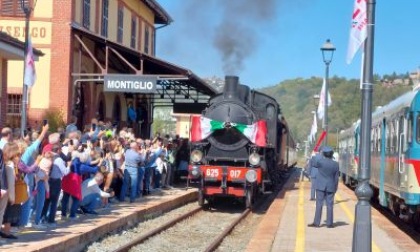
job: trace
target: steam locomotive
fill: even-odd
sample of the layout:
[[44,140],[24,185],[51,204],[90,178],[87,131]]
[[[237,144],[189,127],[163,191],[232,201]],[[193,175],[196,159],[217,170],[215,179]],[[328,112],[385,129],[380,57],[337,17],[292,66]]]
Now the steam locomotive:
[[217,197],[232,197],[243,200],[247,208],[251,207],[259,193],[270,190],[279,183],[285,170],[296,164],[296,149],[285,119],[281,114],[280,107],[274,98],[260,92],[251,89],[245,85],[240,85],[238,76],[225,76],[225,82],[224,91],[210,99],[207,107],[200,116],[193,117],[191,121],[191,147],[188,183],[194,183],[198,185],[199,193],[198,203],[203,206],[206,200],[210,203]]

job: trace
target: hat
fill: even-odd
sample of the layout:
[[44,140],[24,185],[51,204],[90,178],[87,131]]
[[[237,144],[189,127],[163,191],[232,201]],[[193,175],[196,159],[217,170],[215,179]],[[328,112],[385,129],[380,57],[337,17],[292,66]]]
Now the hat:
[[323,153],[334,152],[334,150],[329,146],[323,146],[321,149],[321,150]]

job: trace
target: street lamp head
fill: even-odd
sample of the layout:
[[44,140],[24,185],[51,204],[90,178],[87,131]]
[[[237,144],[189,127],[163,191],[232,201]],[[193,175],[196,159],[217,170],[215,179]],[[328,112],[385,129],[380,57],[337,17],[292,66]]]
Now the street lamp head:
[[323,58],[324,63],[327,64],[331,63],[331,62],[333,58],[334,51],[336,50],[335,46],[331,43],[330,39],[327,39],[326,41],[321,48],[320,48],[322,52]]
[[[21,5],[21,7],[24,13],[27,14],[31,12],[35,7],[37,2],[37,0],[31,1],[32,0],[19,0]],[[32,5],[31,4],[32,1]]]

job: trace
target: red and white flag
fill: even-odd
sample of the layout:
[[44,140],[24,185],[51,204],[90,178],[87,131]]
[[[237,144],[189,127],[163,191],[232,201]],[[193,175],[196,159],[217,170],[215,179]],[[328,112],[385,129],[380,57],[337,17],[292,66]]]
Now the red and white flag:
[[313,142],[316,138],[316,134],[318,130],[317,125],[317,117],[315,112],[314,111],[313,123],[311,127],[310,138],[311,142]]
[[29,37],[28,42],[27,53],[25,61],[25,67],[24,80],[24,84],[28,86],[29,87],[33,86],[36,80],[36,73],[35,66],[34,62],[35,62],[33,51],[32,42],[31,44],[31,40]]
[[[318,117],[319,119],[323,119],[325,111],[324,112],[325,104],[325,95],[326,81],[324,77],[323,81],[322,90],[321,88],[319,103],[317,111]],[[332,103],[331,96],[328,90],[328,105],[329,107]]]
[[367,0],[355,0],[354,9],[352,16],[352,20],[349,40],[349,44],[347,54],[347,64],[350,64],[354,56],[361,46],[367,37]]

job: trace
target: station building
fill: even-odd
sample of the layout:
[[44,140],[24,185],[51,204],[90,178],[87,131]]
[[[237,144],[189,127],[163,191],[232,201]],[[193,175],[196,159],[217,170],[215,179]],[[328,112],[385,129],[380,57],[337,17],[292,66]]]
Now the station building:
[[[37,74],[36,82],[29,92],[28,117],[30,127],[41,121],[47,111],[60,114],[67,123],[75,119],[80,127],[90,123],[91,118],[95,117],[101,120],[109,120],[124,125],[128,122],[127,111],[130,106],[137,111],[137,121],[131,125],[145,136],[149,136],[152,122],[153,108],[159,106],[192,107],[200,107],[207,101],[208,97],[214,94],[215,90],[189,70],[156,57],[156,33],[160,29],[170,24],[172,19],[156,0],[28,0],[32,4],[36,3],[30,18],[30,35],[34,46],[44,54],[35,65]],[[20,0],[0,0],[0,30],[17,39],[24,40],[25,34],[24,14],[20,6]],[[104,90],[104,79],[114,74],[129,75],[136,80],[153,77],[155,80],[153,92],[145,92],[129,90]],[[22,95],[23,64],[21,60],[10,60],[7,65],[7,106],[20,106]],[[7,125],[18,126],[15,121],[20,121],[20,113],[7,113]]]
[[[8,106],[7,102],[8,100],[7,79],[8,81],[8,63],[12,61],[14,62],[18,61],[23,65],[24,54],[24,50],[25,44],[19,40],[10,36],[4,32],[0,32],[0,124],[4,125],[6,122],[6,113],[19,113],[19,107],[13,106]],[[34,52],[35,60],[37,60],[38,56],[42,56],[42,53],[38,50],[35,49]]]

